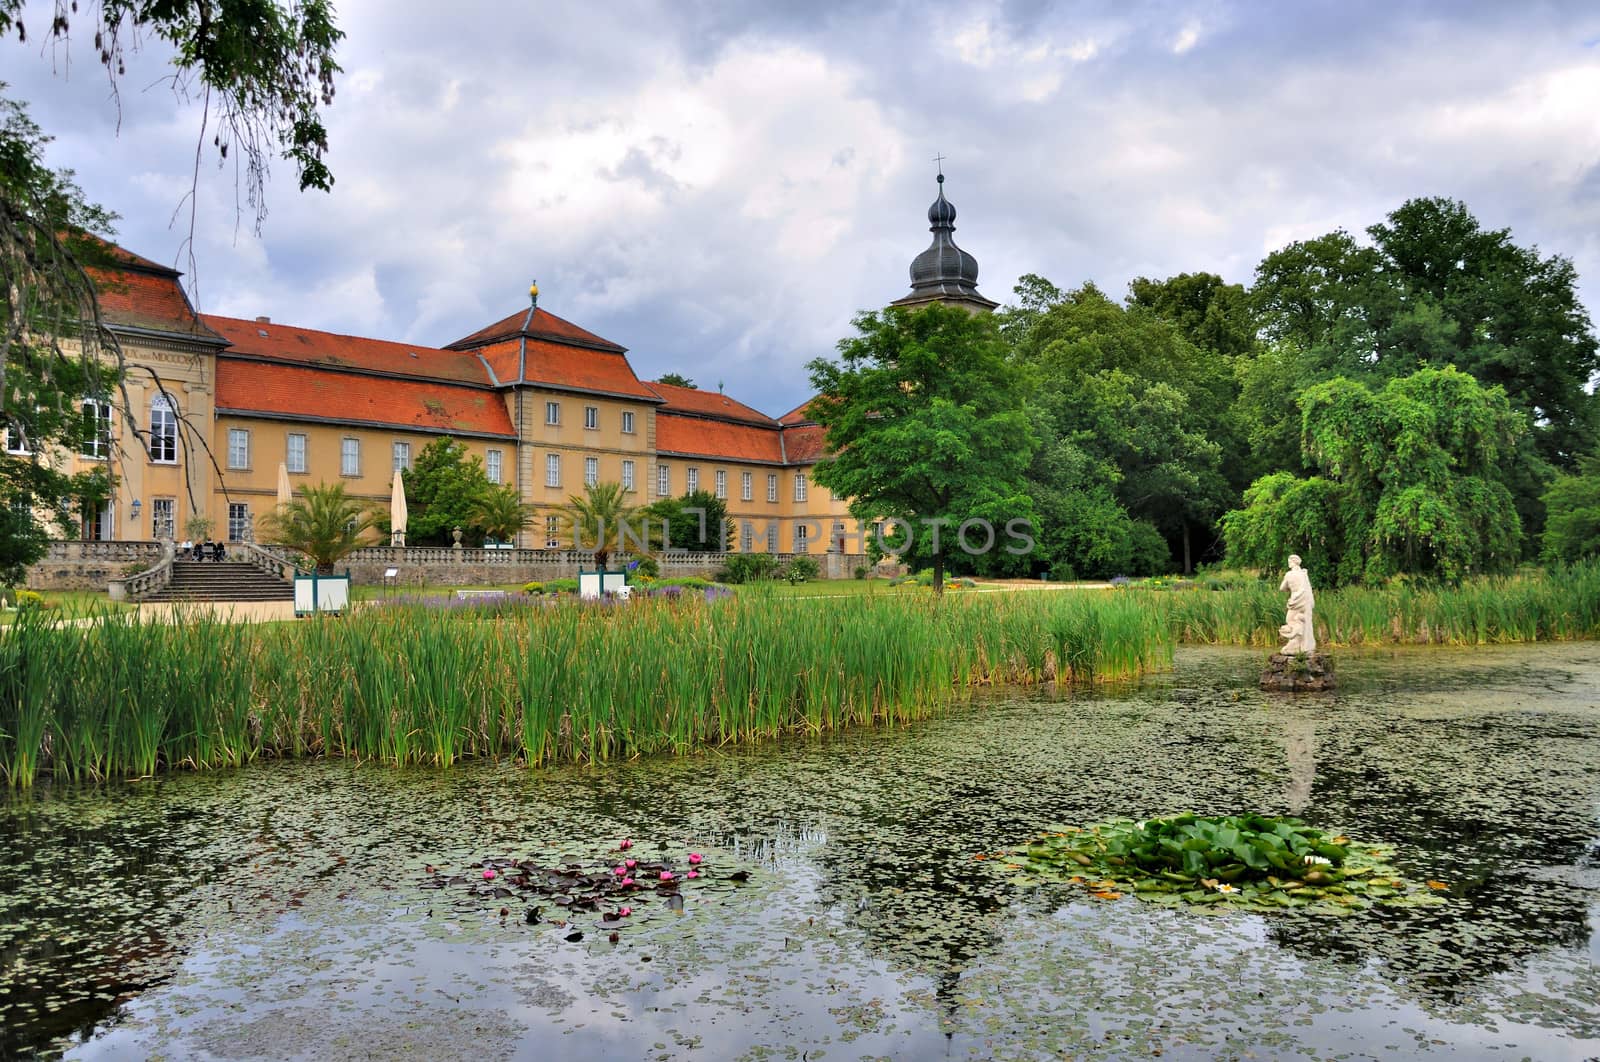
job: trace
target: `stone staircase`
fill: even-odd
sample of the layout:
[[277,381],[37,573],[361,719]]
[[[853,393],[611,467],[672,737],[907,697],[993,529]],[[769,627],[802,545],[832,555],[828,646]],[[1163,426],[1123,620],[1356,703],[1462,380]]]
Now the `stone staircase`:
[[219,562],[178,560],[173,562],[171,579],[164,588],[140,600],[152,602],[212,602],[293,601],[293,588],[290,583],[274,577],[249,562],[229,560]]

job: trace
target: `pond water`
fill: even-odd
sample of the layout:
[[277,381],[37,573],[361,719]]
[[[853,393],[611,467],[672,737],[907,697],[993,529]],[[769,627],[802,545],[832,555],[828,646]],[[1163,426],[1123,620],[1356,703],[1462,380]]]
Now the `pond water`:
[[[0,1057],[46,1050],[78,1058],[309,1058],[467,1055],[549,1059],[727,1058],[1390,1057],[1585,1059],[1600,1053],[1600,644],[1339,654],[1340,692],[1296,698],[1255,691],[1259,652],[1182,649],[1173,672],[1114,690],[990,695],[922,724],[602,768],[531,771],[494,763],[430,772],[323,762],[259,764],[240,771],[12,796],[0,808]],[[1405,875],[1450,884],[1445,906],[1366,912],[1347,918],[1186,911],[1089,897],[1070,887],[1017,887],[995,853],[1049,827],[1184,811],[1287,814],[1397,847]],[[527,924],[523,903],[420,888],[429,864],[455,871],[496,855],[608,860],[623,836],[645,857],[703,850],[716,878],[685,884],[683,910],[644,904],[613,942],[587,917]]]

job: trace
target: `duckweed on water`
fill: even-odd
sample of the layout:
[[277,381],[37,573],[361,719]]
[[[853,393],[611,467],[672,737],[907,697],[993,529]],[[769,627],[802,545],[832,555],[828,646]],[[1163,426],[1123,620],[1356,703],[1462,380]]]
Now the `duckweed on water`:
[[1213,909],[1239,908],[1266,911],[1294,909],[1310,914],[1347,915],[1372,906],[1413,907],[1444,902],[1435,893],[1448,887],[1434,880],[1421,887],[1406,880],[1391,863],[1393,847],[1356,841],[1311,827],[1295,818],[1272,818],[1251,814],[1207,817],[1185,814],[1142,821],[1119,820],[1040,836],[1021,853],[1024,880],[1062,880],[1087,887],[1096,899],[1120,899],[1127,891],[1143,901],[1172,906],[1187,904]]

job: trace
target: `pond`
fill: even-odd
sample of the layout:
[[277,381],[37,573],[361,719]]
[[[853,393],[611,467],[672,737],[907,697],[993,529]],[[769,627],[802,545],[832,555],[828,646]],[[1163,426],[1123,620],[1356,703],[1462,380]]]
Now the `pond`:
[[[1295,698],[1256,691],[1260,652],[1180,649],[1174,672],[1116,689],[991,694],[918,725],[585,770],[481,764],[434,772],[297,761],[100,787],[48,787],[0,806],[0,1058],[40,1050],[81,1058],[483,1056],[552,1059],[723,1058],[1370,1057],[1588,1058],[1600,1052],[1600,644],[1584,643],[1502,649],[1340,653],[1340,692]],[[1192,910],[1094,898],[1070,886],[1018,886],[997,853],[1047,828],[1183,811],[1285,814],[1394,846],[1404,875],[1448,883],[1443,906],[1370,910],[1344,918]],[[524,899],[472,898],[485,856],[610,864],[623,837],[642,859],[704,852],[707,877],[682,884],[683,904],[644,903],[616,936],[547,904],[530,925]],[[466,885],[427,890],[428,867],[476,875]]]

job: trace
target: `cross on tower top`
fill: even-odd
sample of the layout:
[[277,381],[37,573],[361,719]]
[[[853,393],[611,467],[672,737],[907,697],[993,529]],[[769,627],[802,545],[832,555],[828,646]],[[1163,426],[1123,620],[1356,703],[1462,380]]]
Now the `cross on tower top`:
[[938,167],[938,178],[941,183],[943,179],[942,170],[942,163],[947,157],[939,153],[933,159]]

